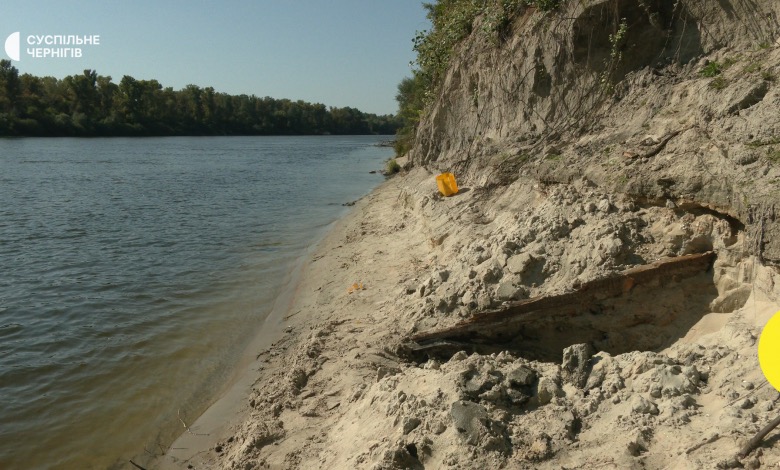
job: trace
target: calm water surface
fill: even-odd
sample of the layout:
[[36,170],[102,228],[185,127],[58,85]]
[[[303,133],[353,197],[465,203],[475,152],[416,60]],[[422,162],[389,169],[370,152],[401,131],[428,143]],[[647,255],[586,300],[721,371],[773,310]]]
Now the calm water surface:
[[380,168],[393,150],[374,146],[381,137],[328,137],[225,137],[122,139],[34,139],[0,140],[0,468],[128,468],[127,460],[144,453],[158,453],[181,429],[178,412],[192,422],[226,380],[247,342],[259,329],[295,263],[345,209],[340,204],[360,198],[383,179],[368,172]]

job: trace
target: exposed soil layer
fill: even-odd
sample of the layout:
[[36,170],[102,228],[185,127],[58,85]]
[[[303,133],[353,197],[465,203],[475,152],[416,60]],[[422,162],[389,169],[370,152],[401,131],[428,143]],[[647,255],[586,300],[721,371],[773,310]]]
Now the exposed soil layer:
[[420,361],[432,358],[447,360],[460,350],[485,354],[508,351],[530,359],[560,363],[563,350],[573,344],[588,343],[598,351],[619,354],[636,350],[658,350],[671,344],[710,311],[711,302],[718,297],[711,270],[715,255],[712,251],[703,254],[685,255],[629,269],[607,278],[587,282],[571,292],[509,303],[498,310],[483,312],[448,328],[413,335],[402,350],[408,356]]

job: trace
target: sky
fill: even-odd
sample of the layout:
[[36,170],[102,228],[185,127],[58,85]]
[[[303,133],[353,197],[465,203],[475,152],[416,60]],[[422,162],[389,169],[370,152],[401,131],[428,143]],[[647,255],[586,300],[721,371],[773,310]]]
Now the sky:
[[[61,78],[92,69],[103,75],[110,75],[117,84],[125,74],[140,79],[156,79],[165,87],[180,89],[189,84],[212,88],[220,92],[302,100],[337,107],[350,106],[369,113],[393,114],[398,110],[395,98],[398,83],[411,73],[410,61],[414,59],[412,40],[416,32],[430,28],[421,0],[222,0],[124,1],[4,0],[0,12],[0,47],[13,32],[20,32],[20,60],[12,63],[22,73]],[[51,47],[80,47],[71,45],[27,44],[30,35],[99,35],[99,45],[83,45],[81,58],[31,57],[26,48]],[[0,48],[0,59],[10,58]]]

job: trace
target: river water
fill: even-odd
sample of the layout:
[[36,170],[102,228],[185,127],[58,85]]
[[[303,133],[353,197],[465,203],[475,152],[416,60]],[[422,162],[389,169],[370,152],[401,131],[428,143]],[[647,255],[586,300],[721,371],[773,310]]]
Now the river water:
[[341,204],[360,198],[383,180],[368,171],[381,169],[393,150],[376,146],[381,136],[323,137],[191,137],[124,139],[0,139],[0,469],[93,468],[126,468],[127,460],[142,453],[157,453],[181,431],[180,414],[192,422],[230,377],[231,369],[270,311],[296,262],[346,210]]

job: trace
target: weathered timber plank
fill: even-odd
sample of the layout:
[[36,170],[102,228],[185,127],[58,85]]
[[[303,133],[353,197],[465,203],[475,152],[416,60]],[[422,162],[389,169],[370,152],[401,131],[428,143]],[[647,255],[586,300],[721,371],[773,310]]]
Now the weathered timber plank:
[[513,302],[500,309],[480,313],[449,328],[419,333],[409,339],[416,344],[415,349],[424,349],[427,344],[433,345],[439,341],[478,341],[492,337],[510,334],[513,328],[524,323],[532,322],[541,317],[570,317],[580,315],[598,307],[598,302],[605,299],[617,297],[631,291],[634,287],[650,285],[654,283],[662,284],[691,277],[710,269],[715,258],[715,253],[709,252],[663,259],[650,264],[634,267],[613,276],[588,282],[571,292]]

